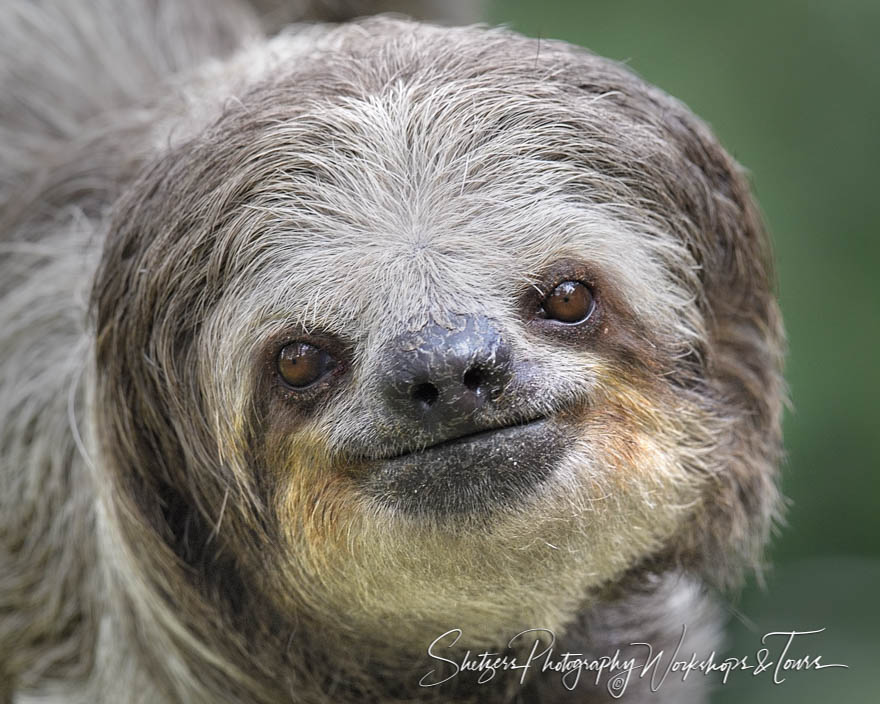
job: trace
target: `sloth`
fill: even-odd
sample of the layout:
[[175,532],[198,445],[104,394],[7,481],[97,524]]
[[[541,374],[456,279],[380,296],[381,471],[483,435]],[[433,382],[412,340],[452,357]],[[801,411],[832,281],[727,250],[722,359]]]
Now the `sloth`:
[[[621,66],[574,46],[479,26],[445,28],[386,15],[339,24],[301,24],[265,37],[253,8],[233,2],[8,3],[3,11],[0,128],[2,394],[0,406],[0,700],[86,702],[607,702],[701,702],[711,678],[660,676],[673,652],[702,654],[721,648],[722,593],[762,566],[761,551],[778,513],[783,338],[769,244],[744,172],[686,107]],[[565,670],[563,654],[578,664],[634,657],[635,670]]]

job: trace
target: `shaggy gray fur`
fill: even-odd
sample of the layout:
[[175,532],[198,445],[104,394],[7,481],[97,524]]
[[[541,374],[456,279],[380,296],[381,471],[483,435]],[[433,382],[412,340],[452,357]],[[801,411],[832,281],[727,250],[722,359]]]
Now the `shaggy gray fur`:
[[[10,1],[0,7],[0,359],[0,701],[104,702],[609,701],[606,683],[566,690],[555,675],[501,673],[482,686],[469,674],[428,689],[418,683],[437,663],[426,655],[429,643],[451,628],[462,628],[461,648],[498,651],[522,629],[550,628],[568,650],[596,657],[638,640],[671,651],[686,623],[688,653],[719,647],[718,619],[707,590],[736,584],[745,570],[755,569],[778,506],[782,337],[768,244],[742,172],[688,109],[619,66],[572,46],[481,28],[446,29],[383,17],[341,25],[297,25],[267,40],[254,9],[230,0]],[[546,486],[494,515],[431,520],[399,514],[362,491],[363,457],[388,455],[414,441],[383,408],[378,387],[386,346],[402,333],[464,316],[486,316],[511,340],[513,358],[536,370],[525,384],[506,390],[524,418],[547,416],[571,442]],[[271,365],[280,343],[288,339],[323,341],[347,364],[327,391],[297,396],[280,387]],[[602,315],[589,333],[544,328],[523,303],[557,280],[581,276],[597,287]],[[633,679],[624,701],[703,702],[708,682],[695,676],[650,693],[648,679]],[[297,5],[300,14],[352,11],[344,2]],[[277,3],[259,3],[266,26]]]

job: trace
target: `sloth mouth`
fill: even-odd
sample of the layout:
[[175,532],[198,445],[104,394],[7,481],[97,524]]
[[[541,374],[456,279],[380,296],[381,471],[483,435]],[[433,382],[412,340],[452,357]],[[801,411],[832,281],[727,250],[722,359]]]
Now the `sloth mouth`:
[[[452,448],[470,442],[479,442],[490,439],[494,441],[507,436],[513,437],[517,434],[518,430],[547,420],[547,416],[540,416],[519,422],[506,425],[487,428],[440,441],[428,445],[405,450],[398,453],[377,459],[391,461],[436,451],[443,451],[448,448]],[[497,433],[502,436],[495,437]]]
[[564,433],[552,418],[544,416],[513,425],[491,428],[445,440],[427,447],[409,450],[393,456],[367,461],[367,471],[360,474],[359,480],[365,492],[395,511],[418,516],[484,515],[510,510],[533,496],[552,473],[564,451]]

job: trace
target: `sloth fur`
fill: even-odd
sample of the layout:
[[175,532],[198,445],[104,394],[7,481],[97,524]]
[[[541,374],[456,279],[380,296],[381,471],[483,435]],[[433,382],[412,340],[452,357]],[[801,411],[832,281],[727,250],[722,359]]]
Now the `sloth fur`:
[[[619,65],[569,45],[480,27],[444,28],[384,16],[341,25],[299,25],[266,39],[253,9],[230,0],[47,2],[11,1],[0,10],[0,360],[0,700],[108,703],[484,701],[489,702],[611,701],[606,681],[595,687],[585,675],[571,692],[551,673],[499,673],[488,683],[464,672],[437,687],[419,686],[427,672],[439,678],[449,664],[428,655],[430,642],[456,628],[462,636],[443,656],[458,663],[464,652],[503,652],[513,635],[536,627],[556,634],[556,649],[597,657],[639,640],[670,651],[687,625],[686,652],[719,648],[719,621],[712,594],[755,568],[778,506],[782,334],[767,240],[742,170],[686,108]],[[489,428],[543,418],[549,459],[542,481],[497,495],[481,476],[426,477],[425,496],[386,497],[375,466],[405,450],[417,458],[434,436],[388,409],[381,386],[393,341],[431,325],[453,330],[464,315],[485,321],[507,345],[516,373],[499,398],[469,419]],[[290,339],[320,344],[345,364],[316,391],[293,393],[277,380],[277,345]],[[578,276],[595,287],[597,318],[587,326],[556,326],[534,315],[537,292]],[[647,677],[629,682],[624,701],[703,702],[707,678],[692,677],[651,691]],[[514,473],[520,449],[495,444],[492,471]],[[452,495],[454,510],[431,512]]]

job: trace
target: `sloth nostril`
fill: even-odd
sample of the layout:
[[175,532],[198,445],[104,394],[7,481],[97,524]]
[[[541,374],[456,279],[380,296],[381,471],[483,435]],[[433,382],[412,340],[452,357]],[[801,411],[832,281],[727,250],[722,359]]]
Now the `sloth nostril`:
[[477,392],[484,383],[484,375],[482,370],[478,366],[473,366],[464,373],[462,380],[464,385],[473,392]]
[[435,403],[439,396],[439,392],[436,386],[428,381],[414,386],[411,392],[412,398],[426,407],[430,407]]

